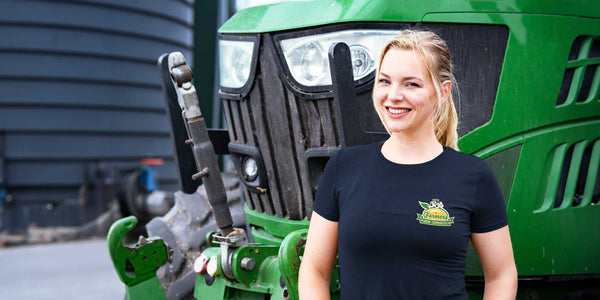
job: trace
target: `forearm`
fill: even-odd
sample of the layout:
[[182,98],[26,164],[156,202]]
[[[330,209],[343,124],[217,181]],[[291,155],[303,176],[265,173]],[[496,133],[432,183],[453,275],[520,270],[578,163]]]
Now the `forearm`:
[[309,229],[304,253],[300,267],[299,274],[299,287],[298,285],[300,299],[304,300],[323,299],[330,300],[330,293],[329,288],[332,271],[335,262],[337,251],[337,231],[338,229],[337,222],[330,221],[313,212]]

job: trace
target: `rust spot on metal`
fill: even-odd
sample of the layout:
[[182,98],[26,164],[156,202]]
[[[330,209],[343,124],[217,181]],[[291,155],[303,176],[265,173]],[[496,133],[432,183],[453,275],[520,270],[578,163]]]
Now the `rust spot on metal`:
[[265,194],[267,191],[268,190],[263,188],[257,187],[256,187],[258,191],[262,193],[263,194]]
[[299,270],[300,264],[299,259],[300,255],[300,251],[302,247],[306,244],[306,240],[304,239],[300,239],[296,245],[295,247],[296,249],[295,259],[294,266],[293,264],[294,269]]
[[298,255],[300,253],[300,249],[306,244],[306,240],[305,239],[301,239],[301,241],[300,239],[296,245],[296,251]]

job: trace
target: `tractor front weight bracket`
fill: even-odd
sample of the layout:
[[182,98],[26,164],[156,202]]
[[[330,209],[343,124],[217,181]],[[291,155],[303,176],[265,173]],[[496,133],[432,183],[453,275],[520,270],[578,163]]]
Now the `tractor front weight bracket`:
[[157,276],[156,275],[156,270],[168,261],[171,262],[173,250],[161,239],[157,237],[151,237],[145,238],[141,236],[138,242],[132,245],[123,245],[123,238],[138,222],[137,218],[133,216],[129,216],[113,223],[108,232],[107,239],[109,253],[116,271],[120,279],[126,286],[127,300],[143,299],[148,300],[158,300],[167,299]]
[[306,229],[302,229],[290,233],[283,241],[281,245],[278,257],[280,271],[285,282],[289,299],[294,300],[299,299],[298,290],[298,279],[300,263],[301,262],[300,258],[304,251],[308,230]]
[[[298,289],[298,279],[301,257],[303,256],[308,232],[307,228],[291,232],[283,241],[280,248],[278,258],[279,264],[279,269],[286,286],[286,292],[290,300],[299,300]],[[330,280],[330,290],[332,299],[338,299],[339,297],[340,284],[339,275],[339,266],[336,261]]]

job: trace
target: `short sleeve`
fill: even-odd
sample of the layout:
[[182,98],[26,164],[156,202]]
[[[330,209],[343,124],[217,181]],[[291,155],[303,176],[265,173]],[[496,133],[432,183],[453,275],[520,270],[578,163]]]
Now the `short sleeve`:
[[338,174],[338,158],[340,151],[338,151],[330,158],[321,177],[318,187],[314,204],[313,205],[313,211],[317,213],[321,216],[331,221],[338,222],[339,218],[339,209],[336,185]]
[[492,231],[506,226],[508,222],[504,199],[495,176],[491,169],[484,160],[482,164],[480,175],[481,174],[476,187],[476,207],[471,219],[471,231],[475,233],[482,233]]

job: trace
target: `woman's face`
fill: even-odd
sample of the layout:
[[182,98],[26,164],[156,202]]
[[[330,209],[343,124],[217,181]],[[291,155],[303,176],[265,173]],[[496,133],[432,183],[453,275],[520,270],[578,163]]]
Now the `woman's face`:
[[437,102],[435,88],[425,66],[412,50],[396,49],[390,49],[384,56],[379,72],[378,82],[375,82],[374,103],[388,129],[393,133],[401,132],[405,135],[410,136],[433,133],[432,115]]

